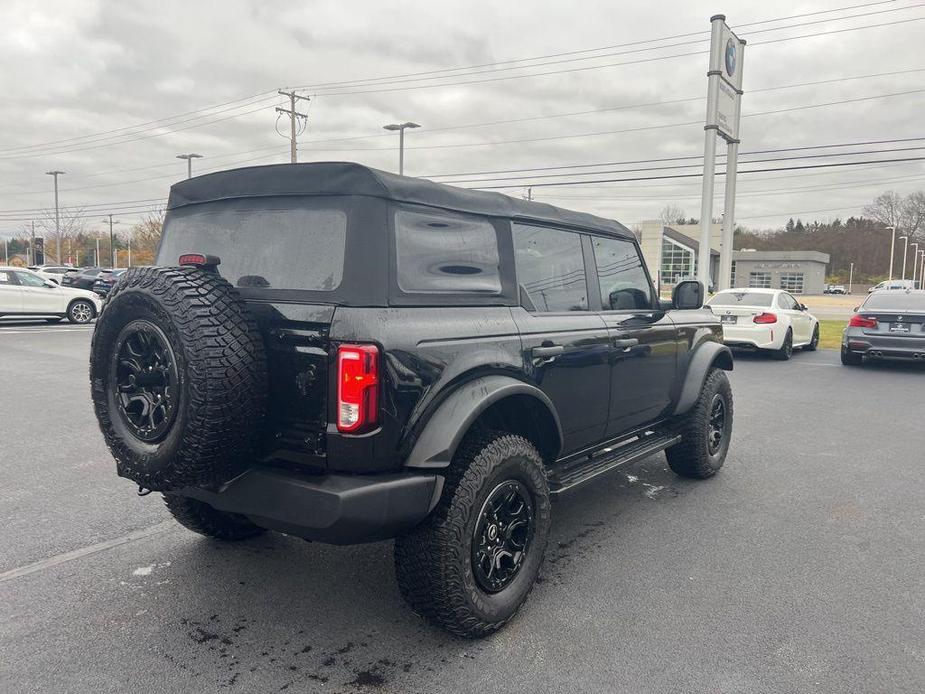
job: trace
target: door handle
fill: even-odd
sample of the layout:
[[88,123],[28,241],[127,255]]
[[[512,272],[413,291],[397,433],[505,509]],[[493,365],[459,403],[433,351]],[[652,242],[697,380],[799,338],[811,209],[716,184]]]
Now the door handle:
[[547,358],[560,355],[564,353],[564,346],[560,345],[546,345],[532,348],[532,356],[540,358]]
[[618,348],[624,349],[628,349],[636,346],[639,344],[639,340],[636,338],[627,338],[625,339],[614,339],[612,342],[613,347]]

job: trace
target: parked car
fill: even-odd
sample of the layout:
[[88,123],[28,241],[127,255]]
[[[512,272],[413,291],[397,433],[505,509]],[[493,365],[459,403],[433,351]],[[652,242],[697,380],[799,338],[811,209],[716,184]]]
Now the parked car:
[[909,290],[916,289],[912,280],[905,280],[895,279],[891,280],[883,281],[872,287],[868,291],[868,293],[883,290]]
[[421,616],[456,634],[478,638],[499,629],[514,616],[535,583],[550,533],[550,499],[615,468],[665,450],[669,467],[682,477],[705,478],[717,473],[726,458],[733,421],[732,393],[725,372],[734,366],[718,319],[702,306],[702,283],[680,283],[670,302],[657,299],[635,235],[620,223],[551,206],[389,174],[355,164],[316,163],[243,168],[183,181],[172,188],[156,267],[131,268],[118,280],[93,333],[90,380],[95,413],[120,475],[164,495],[167,508],[183,526],[206,536],[235,541],[271,529],[313,540],[345,545],[394,537],[397,580],[402,595]]
[[843,285],[827,285],[823,293],[830,294],[840,294],[842,295],[847,294],[847,288]]
[[909,359],[925,361],[925,290],[907,290],[903,291],[880,291],[869,294],[862,305],[856,308],[843,333],[841,352],[842,364],[853,366],[861,365],[865,359]]
[[790,360],[794,347],[810,351],[817,349],[819,338],[819,323],[803,304],[786,291],[772,289],[750,288],[723,290],[706,302],[722,322],[725,345],[752,350],[765,350],[779,360]]
[[44,317],[50,322],[57,322],[66,317],[73,323],[87,323],[99,314],[102,304],[98,296],[88,291],[60,286],[51,280],[45,279],[33,271],[24,268],[0,267],[0,317]]
[[30,266],[29,269],[32,270],[42,278],[50,280],[59,285],[64,275],[74,269],[67,266],[44,265],[42,266]]
[[94,283],[99,276],[109,270],[102,268],[95,267],[93,268],[83,268],[78,272],[65,274],[62,279],[61,284],[64,286],[88,290],[92,290]]
[[121,276],[125,271],[125,269],[115,269],[100,274],[94,283],[92,289],[96,294],[105,299],[108,295],[113,287]]

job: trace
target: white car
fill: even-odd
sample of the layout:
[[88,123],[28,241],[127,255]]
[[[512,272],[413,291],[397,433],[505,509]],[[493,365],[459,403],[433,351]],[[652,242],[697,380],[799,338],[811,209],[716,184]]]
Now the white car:
[[43,317],[50,322],[57,322],[66,317],[73,323],[87,323],[97,316],[102,309],[102,299],[90,291],[60,286],[53,281],[45,279],[35,272],[22,268],[0,266],[0,317],[19,316],[30,316]]
[[817,319],[789,293],[781,290],[757,288],[739,288],[722,291],[714,295],[707,303],[715,314],[720,317],[724,333],[724,341],[728,346],[770,351],[776,359],[787,360],[792,356],[793,349],[799,347],[811,352],[817,348],[819,340],[819,324]]

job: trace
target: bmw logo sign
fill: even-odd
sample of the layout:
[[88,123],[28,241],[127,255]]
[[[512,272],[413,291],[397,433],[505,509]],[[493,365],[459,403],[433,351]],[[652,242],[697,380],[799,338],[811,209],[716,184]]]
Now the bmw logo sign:
[[736,49],[735,42],[731,37],[727,42],[725,50],[725,65],[727,74],[731,77],[734,75],[736,67]]

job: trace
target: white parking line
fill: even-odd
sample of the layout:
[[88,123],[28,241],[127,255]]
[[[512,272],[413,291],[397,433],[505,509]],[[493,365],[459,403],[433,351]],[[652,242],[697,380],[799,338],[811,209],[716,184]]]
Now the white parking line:
[[78,327],[72,328],[28,328],[9,330],[5,330],[0,327],[0,335],[9,334],[18,334],[39,333],[50,334],[68,332],[92,332],[92,328],[82,328]]
[[178,526],[172,521],[165,521],[154,526],[133,532],[117,538],[54,556],[43,560],[4,572],[0,574],[0,583],[8,581],[51,568],[64,563],[107,550],[165,532]]

